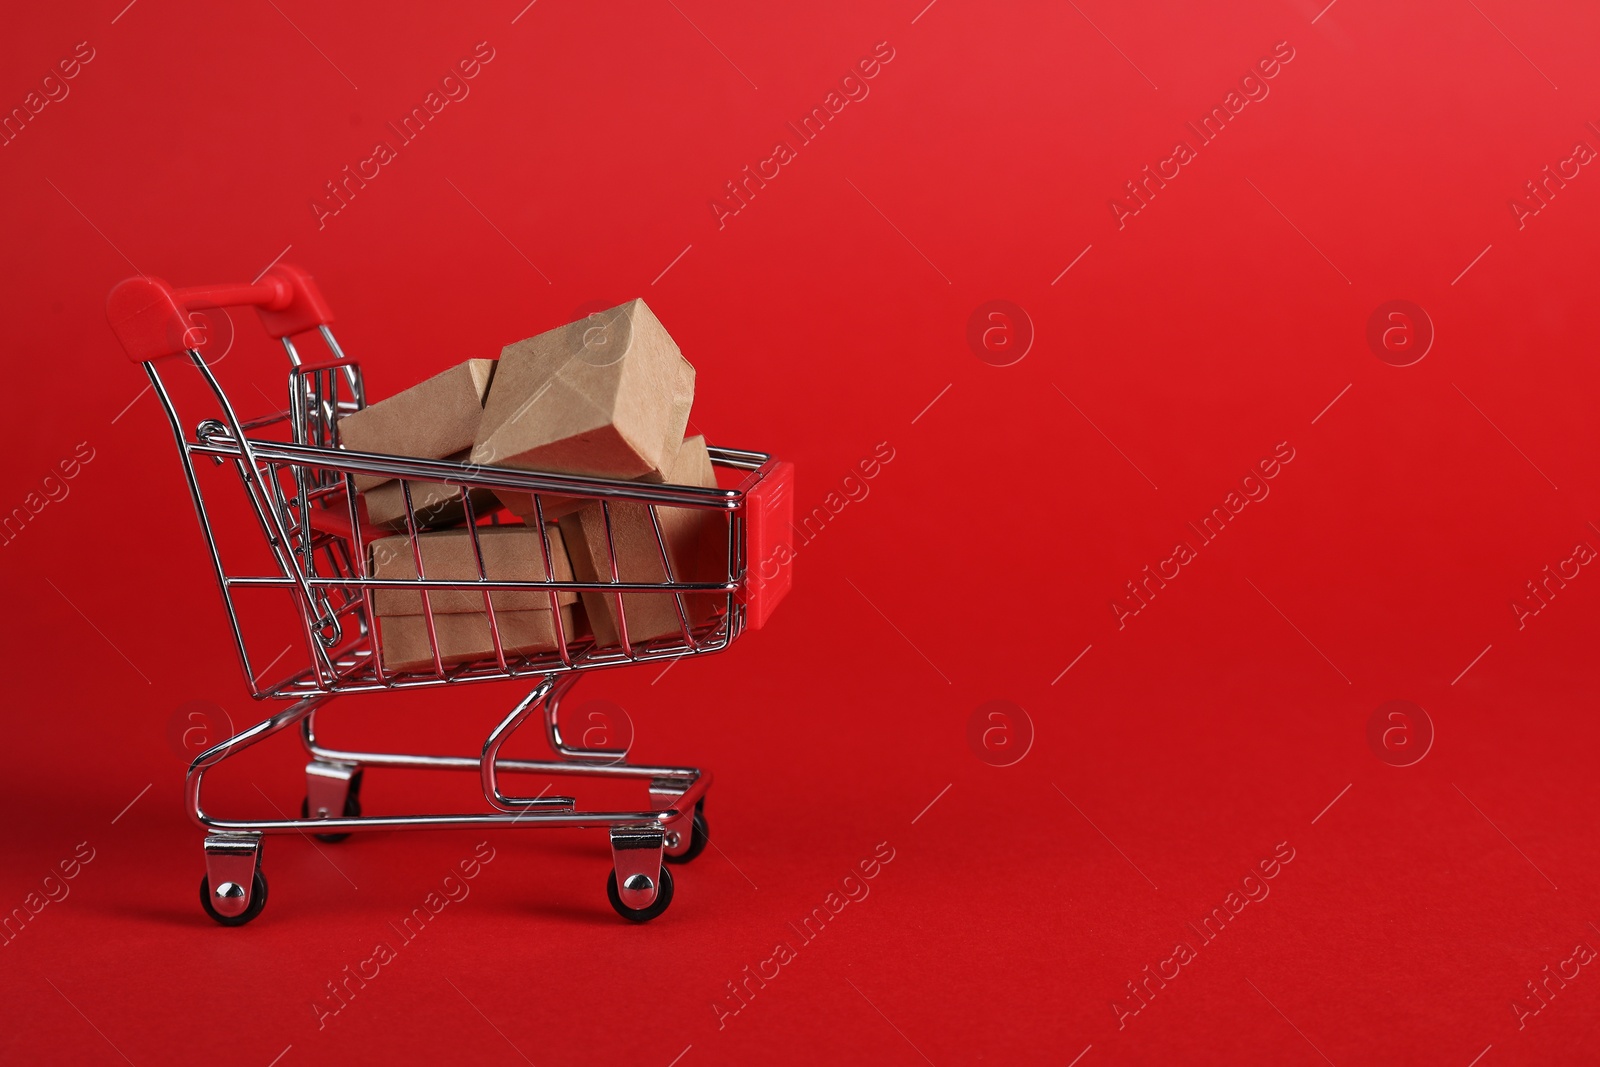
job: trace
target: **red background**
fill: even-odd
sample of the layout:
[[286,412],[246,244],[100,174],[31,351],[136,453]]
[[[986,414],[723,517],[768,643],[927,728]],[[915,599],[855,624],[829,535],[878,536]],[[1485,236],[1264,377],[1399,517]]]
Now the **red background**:
[[[754,7],[713,0],[395,8],[113,2],[13,9],[0,50],[0,106],[13,107],[81,40],[96,56],[0,155],[8,283],[0,293],[11,385],[0,507],[17,507],[81,441],[96,457],[1,553],[8,674],[0,908],[15,908],[83,840],[96,857],[0,954],[0,1059],[67,1062],[900,1063],[1581,1063],[1600,1059],[1600,977],[1587,966],[1519,1029],[1512,999],[1600,933],[1592,650],[1600,582],[1585,569],[1520,628],[1510,602],[1581,542],[1600,547],[1592,267],[1600,194],[1587,166],[1520,228],[1508,201],[1581,140],[1600,147],[1592,9],[1493,2],[981,5],[957,0]],[[203,860],[166,727],[188,701],[216,701],[241,725],[264,713],[245,693],[164,422],[104,324],[103,294],[135,270],[185,284],[251,279],[283,251],[320,281],[376,396],[574,317],[579,307],[644,295],[700,371],[694,423],[716,443],[769,450],[799,464],[801,508],[815,507],[882,441],[896,457],[799,557],[796,589],[768,627],[708,661],[584,682],[630,710],[641,758],[701,762],[718,775],[708,808],[716,848],[679,873],[677,902],[653,925],[629,928],[605,904],[603,834],[503,835],[473,889],[320,1031],[310,1003],[473,850],[471,834],[366,835],[335,847],[276,837],[266,849],[272,904],[249,928],[217,929],[194,901]],[[500,685],[337,704],[323,726],[335,742],[471,751],[520,691]],[[308,202],[483,40],[496,56],[418,139],[321,229]],[[707,204],[883,40],[895,51],[870,88],[722,229]],[[1295,56],[1220,136],[1119,230],[1107,203],[1284,40]],[[1228,529],[1121,630],[1109,604],[1282,441],[1296,456]],[[1282,841],[1295,851],[1270,888],[1121,1028],[1111,1004]],[[722,1029],[711,1005],[882,841],[896,858]],[[261,816],[299,802],[304,754],[282,737],[218,779],[218,809]],[[1424,360],[1395,368],[1367,347],[1367,317],[1394,298],[1422,305],[1438,334]],[[967,346],[968,317],[993,298],[1024,307],[1037,335],[1024,360],[996,368]],[[1389,766],[1367,740],[1373,710],[1399,698],[1426,708],[1436,742],[1415,766]],[[1015,766],[989,766],[967,740],[976,708],[999,698],[1026,708],[1036,739]],[[369,812],[469,804],[472,782],[370,774]],[[280,391],[282,367],[256,346],[261,387]]]

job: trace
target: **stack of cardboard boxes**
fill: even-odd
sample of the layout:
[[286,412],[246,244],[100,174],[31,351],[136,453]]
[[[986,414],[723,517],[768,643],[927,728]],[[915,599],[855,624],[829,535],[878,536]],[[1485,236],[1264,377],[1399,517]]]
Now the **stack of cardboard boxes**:
[[[684,438],[693,397],[695,372],[649,307],[638,300],[505,347],[498,360],[472,359],[339,421],[341,444],[351,450],[570,474],[702,487],[718,485],[703,437]],[[609,505],[611,555],[605,514],[596,500],[539,493],[538,510],[530,493],[472,491],[469,502],[479,522],[502,507],[522,521],[477,526],[479,549],[475,554],[458,486],[360,476],[355,480],[371,523],[403,532],[370,544],[369,574],[382,579],[417,579],[417,555],[428,580],[478,580],[479,556],[488,580],[664,583],[668,578],[655,532],[658,523],[676,582],[720,582],[726,578],[727,518],[718,510],[656,506],[620,501]],[[490,594],[503,649],[508,657],[549,650],[588,635],[600,646],[620,646],[624,624],[630,645],[681,631],[678,598],[668,593],[561,592],[501,590]],[[496,658],[482,594],[474,591],[434,591],[382,590],[375,597],[381,660],[388,671],[433,669],[427,617],[431,612],[440,661],[445,665]],[[721,594],[682,596],[689,627],[711,619]],[[415,550],[407,532],[406,491],[419,532]]]

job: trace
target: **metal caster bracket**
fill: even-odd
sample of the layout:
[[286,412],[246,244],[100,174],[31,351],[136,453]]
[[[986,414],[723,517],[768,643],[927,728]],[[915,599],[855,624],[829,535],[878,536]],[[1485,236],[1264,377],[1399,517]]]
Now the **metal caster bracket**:
[[356,765],[337,764],[314,760],[306,765],[307,784],[306,795],[309,818],[339,818],[345,815],[353,779],[360,772]]
[[251,906],[254,881],[261,859],[261,837],[257,834],[209,834],[203,843],[211,897],[211,907],[222,917],[233,918],[244,914]]
[[[690,848],[694,810],[694,805],[688,805],[678,817],[666,820],[662,825],[664,832],[664,851],[671,856],[680,856]],[[676,806],[687,791],[689,783],[677,778],[653,778],[650,783],[649,792],[652,808],[659,812]]]
[[656,901],[661,873],[665,834],[660,825],[612,826],[610,836],[618,896],[625,906],[634,910],[645,910]]

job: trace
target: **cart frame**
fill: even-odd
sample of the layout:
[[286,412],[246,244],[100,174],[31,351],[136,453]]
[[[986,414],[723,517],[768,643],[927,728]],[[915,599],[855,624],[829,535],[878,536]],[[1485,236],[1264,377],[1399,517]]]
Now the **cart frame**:
[[[266,834],[311,833],[331,842],[359,832],[423,829],[575,827],[608,829],[612,856],[607,895],[620,915],[641,922],[664,912],[675,891],[666,863],[693,860],[709,840],[702,807],[712,776],[699,768],[631,764],[627,748],[589,748],[562,734],[559,708],[583,672],[721,652],[749,625],[759,626],[789,587],[791,567],[763,580],[750,565],[770,559],[792,513],[792,466],[763,453],[713,447],[712,462],[740,478],[732,489],[653,485],[343,450],[339,445],[337,419],[366,405],[361,366],[343,353],[330,328],[331,314],[311,278],[296,267],[277,265],[252,284],[176,289],[153,277],[130,278],[111,290],[107,313],[131,360],[142,364],[170,425],[252,698],[292,703],[194,757],[185,778],[188,813],[206,832],[200,902],[211,918],[228,927],[255,919],[267,901],[261,849]],[[448,756],[332,748],[318,741],[315,715],[337,695],[496,681],[532,681],[532,688],[489,732],[478,755]],[[234,306],[252,306],[289,357],[289,404],[256,420],[242,420],[212,369],[195,313]],[[309,756],[302,818],[228,819],[207,812],[201,793],[207,772],[269,737],[295,726]],[[476,772],[490,812],[362,816],[358,798],[365,769],[372,768]],[[479,515],[473,497],[499,489],[533,494],[544,563],[541,581],[490,580],[484,568],[480,531],[498,524],[497,514]],[[546,496],[598,502],[604,516],[610,581],[558,580],[543,505]],[[457,490],[478,573],[476,580],[428,578],[418,541],[426,526],[413,501],[412,481],[447,485]],[[675,581],[658,507],[720,512],[727,532],[726,572],[720,581]],[[406,538],[414,555],[417,579],[376,579],[368,562],[374,539],[394,534],[370,527],[357,503],[356,474],[402,480]],[[388,588],[419,592],[433,660],[432,670],[386,671],[378,654],[373,597]],[[242,573],[222,544],[226,537],[200,484],[205,466],[234,468],[273,563]],[[501,786],[504,774],[644,780],[650,807],[638,810],[581,810],[572,795],[514,795]],[[432,597],[461,591],[482,595],[494,657],[455,664],[441,658]],[[294,644],[258,672],[249,651],[260,638],[239,602],[246,594],[286,593],[297,611],[301,655],[263,685]],[[517,653],[506,650],[496,612],[497,595],[547,593],[556,636],[554,649]],[[665,581],[627,582],[620,580],[611,509],[641,506],[649,513]],[[560,597],[585,592],[613,597],[620,641],[611,647],[565,632]],[[215,410],[189,436],[161,367],[169,363],[194,369]],[[680,632],[631,641],[627,629],[628,597],[672,596]],[[537,712],[553,760],[503,759],[502,746]],[[305,363],[292,337],[314,331],[331,358]],[[695,621],[685,598],[716,603],[708,621]]]

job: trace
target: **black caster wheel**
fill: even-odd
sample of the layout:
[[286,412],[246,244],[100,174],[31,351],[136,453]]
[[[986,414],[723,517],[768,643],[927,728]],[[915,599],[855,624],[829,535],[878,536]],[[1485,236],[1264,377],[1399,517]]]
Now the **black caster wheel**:
[[637,923],[642,923],[653,919],[665,911],[673,899],[674,889],[673,881],[668,869],[664,865],[660,870],[657,895],[654,901],[644,909],[632,909],[620,900],[615,869],[610,872],[607,883],[607,895],[614,909],[624,918]]
[[233,927],[245,925],[257,917],[264,908],[267,901],[268,891],[267,881],[258,866],[253,875],[250,903],[244,912],[235,916],[224,916],[215,909],[208,875],[203,876],[199,890],[200,900],[203,908],[210,918],[222,926]]
[[679,854],[664,853],[664,858],[668,863],[683,864],[690,862],[703,852],[709,841],[708,825],[703,813],[703,800],[698,802],[694,811],[688,848]]
[[[359,817],[361,813],[359,796],[362,779],[362,772],[358,771],[351,778],[343,812],[344,817]],[[341,833],[313,833],[312,836],[317,840],[329,843],[342,842],[352,835],[348,832]],[[303,797],[301,809],[301,818],[310,818],[309,799]]]

